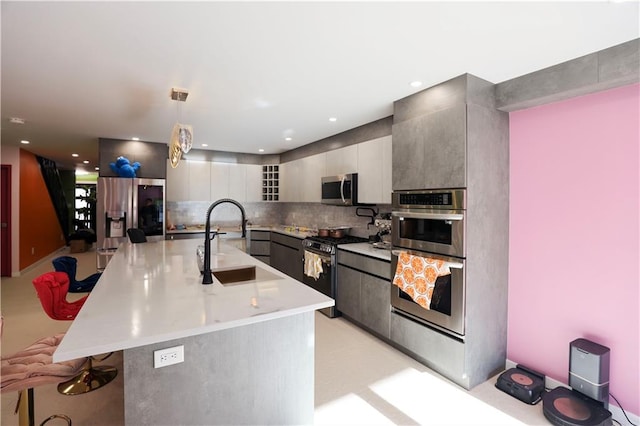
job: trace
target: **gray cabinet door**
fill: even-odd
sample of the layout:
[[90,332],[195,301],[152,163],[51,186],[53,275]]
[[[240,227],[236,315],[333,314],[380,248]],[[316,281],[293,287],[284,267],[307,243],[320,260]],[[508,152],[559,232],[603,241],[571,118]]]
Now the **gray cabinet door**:
[[390,332],[390,284],[389,280],[385,280],[371,275],[362,273],[361,276],[361,321],[363,324],[384,337],[389,338]]
[[302,258],[303,257],[302,246],[300,240],[293,238],[287,239],[283,238],[277,239],[276,235],[272,235],[270,250],[270,262],[271,266],[297,280],[302,282],[304,269]]
[[466,165],[467,161],[466,148],[466,104],[461,104],[453,107],[437,111],[402,122],[393,125],[393,170],[392,174],[393,190],[424,189],[453,188],[466,187]]
[[361,299],[361,272],[342,265],[338,265],[337,270],[337,281],[336,308],[345,315],[357,321],[361,319],[360,311]]

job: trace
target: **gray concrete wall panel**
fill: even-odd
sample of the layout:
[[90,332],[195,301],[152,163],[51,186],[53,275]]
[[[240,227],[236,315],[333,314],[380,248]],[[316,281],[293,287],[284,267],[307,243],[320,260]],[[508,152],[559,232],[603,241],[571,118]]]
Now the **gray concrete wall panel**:
[[[302,314],[187,338],[132,349],[124,350],[125,400],[125,422],[130,425],[247,424],[313,424],[314,409],[314,311]],[[153,350],[184,344],[185,362],[157,369],[153,369]],[[169,401],[158,405],[156,401]]]
[[640,38],[619,45],[509,80],[499,83],[496,87],[496,105],[499,110],[506,111],[513,111],[537,106],[603,90],[640,82]]

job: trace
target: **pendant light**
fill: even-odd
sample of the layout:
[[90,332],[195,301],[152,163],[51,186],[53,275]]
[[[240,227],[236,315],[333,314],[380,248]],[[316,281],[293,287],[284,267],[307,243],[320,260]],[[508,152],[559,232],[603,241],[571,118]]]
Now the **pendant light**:
[[193,134],[192,125],[180,124],[181,118],[181,102],[185,102],[189,92],[183,89],[172,88],[171,93],[171,99],[177,102],[177,121],[173,128],[171,138],[169,145],[169,157],[172,168],[176,168],[177,167],[183,153],[188,153],[192,147],[193,141]]

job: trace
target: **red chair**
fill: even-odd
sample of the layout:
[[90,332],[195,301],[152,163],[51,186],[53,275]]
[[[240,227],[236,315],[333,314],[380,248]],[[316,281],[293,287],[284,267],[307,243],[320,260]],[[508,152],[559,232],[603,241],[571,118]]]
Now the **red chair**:
[[[69,285],[69,276],[63,272],[48,272],[34,279],[33,283],[44,310],[50,318],[57,320],[74,320],[88,297],[88,295],[74,302],[66,301]],[[92,360],[90,356],[82,372],[72,379],[58,385],[58,392],[67,395],[75,395],[90,392],[112,381],[117,376],[117,369],[110,366],[101,366],[93,367]],[[98,361],[104,361],[110,354]]]
[[72,302],[66,300],[69,287],[69,278],[67,274],[63,272],[48,272],[34,279],[33,283],[43,308],[49,317],[56,320],[74,320],[89,295]]
[[[31,426],[35,425],[34,400],[34,393],[33,388],[45,384],[56,383],[73,378],[80,372],[88,358],[83,358],[57,363],[52,362],[52,355],[62,339],[63,333],[41,339],[24,349],[12,355],[2,356],[0,374],[0,389],[1,393],[16,391],[20,392],[15,412],[19,412],[19,424],[27,424]],[[46,419],[41,426],[53,419],[63,419],[71,426],[71,419],[65,415],[55,414]],[[2,321],[0,317],[0,338],[2,333]]]

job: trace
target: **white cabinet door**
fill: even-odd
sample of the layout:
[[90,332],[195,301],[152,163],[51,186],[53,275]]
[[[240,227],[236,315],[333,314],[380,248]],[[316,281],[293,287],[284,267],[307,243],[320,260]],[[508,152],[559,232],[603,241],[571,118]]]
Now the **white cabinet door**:
[[279,190],[280,194],[279,201],[288,202],[290,197],[290,187],[291,187],[289,179],[289,171],[290,163],[280,163],[279,166],[279,175],[280,179],[279,184]]
[[210,182],[211,188],[211,200],[215,201],[220,199],[229,197],[229,188],[230,176],[229,171],[230,165],[227,163],[210,162],[211,172],[211,178]]
[[391,200],[391,136],[384,137],[364,142],[357,145],[358,149],[358,201],[365,203],[382,203],[389,204]]
[[390,135],[382,138],[382,197],[380,202],[386,204],[391,204],[392,200],[392,150],[392,136]]
[[262,166],[260,165],[246,164],[246,202],[253,202],[262,201]]
[[187,201],[189,196],[188,191],[188,180],[189,176],[188,171],[188,163],[185,161],[180,161],[176,168],[172,168],[168,159],[167,161],[167,167],[166,188],[167,192],[166,197],[166,201]]
[[299,173],[300,191],[300,201],[305,202],[321,202],[321,179],[326,173],[326,152],[303,158],[300,161]]
[[332,176],[342,174],[357,172],[358,162],[358,152],[357,143],[346,147],[326,152],[326,176]]
[[242,164],[229,164],[229,192],[228,197],[235,200],[239,202],[246,202],[246,165]]
[[[183,165],[188,166],[188,199],[191,201],[210,201],[211,197],[210,190],[210,163],[205,161],[188,161]],[[179,164],[179,168],[184,164]]]
[[287,202],[301,202],[301,160],[295,160],[290,162],[281,164],[280,167],[280,184],[281,200]]

